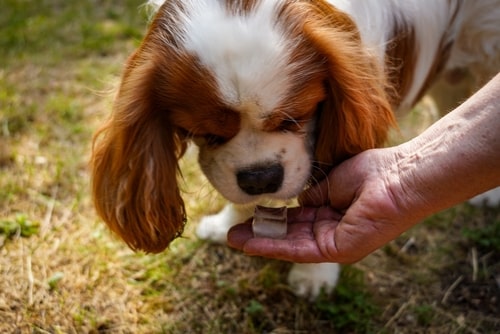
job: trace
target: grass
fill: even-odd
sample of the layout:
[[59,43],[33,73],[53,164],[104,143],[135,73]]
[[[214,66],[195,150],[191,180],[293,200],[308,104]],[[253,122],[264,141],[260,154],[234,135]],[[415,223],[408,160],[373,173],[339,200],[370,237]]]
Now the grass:
[[494,214],[488,217],[488,224],[484,224],[484,220],[479,221],[476,226],[472,227],[467,227],[462,230],[464,235],[470,242],[474,244],[481,250],[485,251],[485,252],[489,251],[500,252],[500,219]]
[[0,235],[3,235],[5,237],[29,237],[38,233],[39,227],[39,223],[30,221],[26,216],[22,214],[17,214],[14,219],[8,220],[4,220],[0,221]]
[[367,333],[375,330],[375,319],[381,315],[381,313],[377,305],[373,303],[370,296],[365,287],[363,272],[353,267],[344,267],[341,277],[341,283],[336,287],[335,294],[335,300],[333,301],[329,298],[323,299],[324,295],[316,301],[316,308],[328,319],[333,323],[336,330],[341,332],[352,331],[359,333]]
[[[111,101],[109,91],[119,77],[125,59],[139,43],[146,26],[146,15],[140,8],[142,1],[4,0],[0,17],[0,333],[335,333],[440,333],[444,332],[493,333],[500,329],[500,299],[497,281],[500,274],[499,233],[500,209],[476,209],[465,204],[434,216],[359,263],[345,268],[335,294],[312,303],[295,297],[285,282],[290,263],[246,257],[223,246],[198,241],[193,233],[197,220],[204,214],[216,212],[223,204],[201,175],[193,155],[182,161],[189,220],[184,237],[175,241],[168,251],[157,255],[134,254],[111,235],[94,213],[89,195],[88,163],[91,135],[108,114]],[[408,122],[413,123],[422,118],[417,109]]]

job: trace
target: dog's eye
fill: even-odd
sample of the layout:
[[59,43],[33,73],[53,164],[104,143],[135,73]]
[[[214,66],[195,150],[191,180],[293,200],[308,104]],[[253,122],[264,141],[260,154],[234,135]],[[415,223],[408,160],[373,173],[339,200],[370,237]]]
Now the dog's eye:
[[210,134],[206,135],[203,136],[203,137],[208,145],[211,146],[218,146],[223,144],[228,141],[227,140],[226,138],[216,135]]
[[301,129],[301,125],[300,124],[297,120],[291,119],[284,119],[280,124],[278,128],[279,131],[286,132],[291,131],[295,132],[300,130]]

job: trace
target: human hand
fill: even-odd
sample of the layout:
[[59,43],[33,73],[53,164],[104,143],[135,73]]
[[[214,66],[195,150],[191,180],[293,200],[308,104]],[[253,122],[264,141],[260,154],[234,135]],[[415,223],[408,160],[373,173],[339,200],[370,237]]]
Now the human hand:
[[228,241],[229,245],[250,255],[268,257],[295,262],[328,262],[351,263],[359,260],[399,235],[419,220],[419,216],[406,212],[404,204],[399,199],[402,191],[399,171],[395,168],[397,161],[395,152],[389,148],[366,151],[348,160],[334,169],[325,180],[302,195],[300,200],[302,207],[288,209],[288,232],[285,239],[254,238],[250,221],[235,226],[228,232]]

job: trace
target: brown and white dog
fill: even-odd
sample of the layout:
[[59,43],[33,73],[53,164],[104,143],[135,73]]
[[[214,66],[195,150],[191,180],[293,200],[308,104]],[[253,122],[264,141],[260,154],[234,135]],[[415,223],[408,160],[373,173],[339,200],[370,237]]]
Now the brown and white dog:
[[[180,160],[190,140],[199,147],[199,163],[208,180],[229,201],[238,204],[254,203],[263,199],[286,200],[298,196],[307,186],[323,177],[335,164],[364,150],[384,145],[390,128],[395,126],[395,115],[407,110],[420,99],[437,75],[468,69],[482,81],[500,70],[500,0],[357,0],[157,0],[149,2],[155,9],[155,16],[141,45],[128,59],[110,119],[97,133],[92,157],[94,201],[99,215],[132,249],[158,253],[183,232],[186,214],[178,181]],[[328,292],[335,286],[338,274],[338,264],[295,264],[288,278],[298,295],[316,296],[323,286]],[[230,226],[247,218],[250,212],[229,205],[218,214],[202,220],[197,233],[202,238],[223,242]]]

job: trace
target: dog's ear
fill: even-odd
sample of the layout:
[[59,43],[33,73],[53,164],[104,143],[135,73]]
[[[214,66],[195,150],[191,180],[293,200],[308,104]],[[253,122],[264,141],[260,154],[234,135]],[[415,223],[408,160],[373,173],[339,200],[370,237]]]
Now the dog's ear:
[[173,239],[181,235],[186,219],[185,209],[178,184],[179,171],[178,160],[185,151],[185,143],[182,133],[169,120],[169,113],[155,98],[157,63],[152,52],[144,44],[128,60],[117,95],[114,102],[111,118],[95,135],[91,162],[93,199],[98,213],[111,229],[115,232],[134,250],[143,250],[147,252],[159,252],[165,249]]
[[[386,142],[390,129],[396,127],[396,123],[392,109],[383,89],[363,76],[356,77],[357,73],[347,70],[347,73],[341,73],[346,69],[339,66],[331,69],[331,78],[327,84],[327,99],[322,104],[318,111],[315,153],[315,159],[320,169],[326,172],[333,166],[352,156],[365,150],[383,146]],[[359,76],[367,73],[358,73]]]
[[315,157],[320,173],[314,176],[321,178],[325,176],[329,169],[340,162],[362,151],[372,148],[379,147],[385,143],[390,129],[396,126],[396,122],[386,90],[386,81],[383,70],[373,54],[364,48],[354,24],[347,15],[330,7],[316,8],[316,14],[320,11],[320,15],[312,15],[313,18],[304,24],[304,34],[323,58],[325,63],[327,75],[327,99],[323,102],[318,111]]

